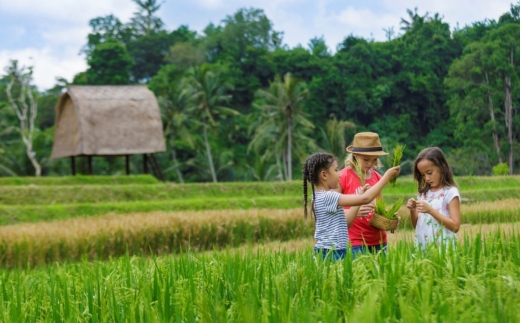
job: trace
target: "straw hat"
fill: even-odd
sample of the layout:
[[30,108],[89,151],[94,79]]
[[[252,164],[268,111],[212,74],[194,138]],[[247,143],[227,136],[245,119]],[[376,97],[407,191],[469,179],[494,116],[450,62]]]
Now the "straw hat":
[[380,141],[377,133],[369,132],[362,132],[358,133],[354,136],[353,145],[347,146],[346,151],[350,153],[355,153],[363,155],[379,156],[388,155],[388,153],[384,152]]

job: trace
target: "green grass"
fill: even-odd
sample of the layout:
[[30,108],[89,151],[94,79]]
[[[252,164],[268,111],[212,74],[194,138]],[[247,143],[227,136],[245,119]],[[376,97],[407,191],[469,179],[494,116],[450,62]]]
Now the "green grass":
[[403,242],[391,247],[388,256],[365,256],[353,261],[348,257],[343,261],[332,263],[312,259],[311,251],[293,252],[271,252],[246,250],[242,252],[214,252],[202,255],[187,253],[179,256],[154,258],[124,257],[105,262],[62,264],[31,270],[0,270],[0,321],[5,322],[307,322],[487,322],[520,322],[520,269],[520,235],[507,236],[496,235],[484,240],[479,236],[468,240],[454,251],[430,252],[423,255],[412,246]]
[[[297,197],[302,196],[302,185],[299,181],[287,182],[250,182],[228,183],[172,184],[154,184],[155,178],[148,176],[138,177],[134,180],[150,181],[149,185],[132,182],[133,177],[122,177],[107,178],[99,177],[97,183],[95,177],[90,184],[75,182],[74,187],[62,184],[4,186],[0,185],[0,205],[39,205],[89,203],[108,203],[123,202],[179,200],[209,198],[252,198],[274,196],[290,196]],[[482,199],[487,193],[473,195],[478,191],[486,192],[491,191],[491,195],[495,196],[494,191],[502,192],[508,196],[516,196],[515,189],[520,189],[520,177],[470,177],[458,179],[461,191],[466,198],[465,192],[471,192],[468,197]],[[394,188],[387,186],[383,191],[383,195],[392,198],[413,196],[417,194],[416,187],[410,177],[402,177]],[[63,183],[74,178],[63,178]],[[509,188],[513,189],[511,195],[506,192]],[[105,185],[99,184],[105,180]],[[81,177],[85,179],[89,177]]]
[[[232,196],[226,196],[224,191],[224,197],[213,198],[209,197],[154,200],[132,200],[125,202],[98,202],[65,204],[15,205],[0,205],[0,225],[4,225],[28,222],[48,221],[72,218],[82,216],[93,216],[113,213],[118,214],[159,211],[195,211],[214,210],[263,208],[268,209],[291,209],[303,207],[303,196],[295,195],[286,195],[282,192],[276,196],[271,195],[264,196],[260,194],[249,197],[243,197],[239,194]],[[478,190],[462,192],[462,197],[468,201],[493,201],[511,198],[520,198],[520,188],[502,188],[493,190]],[[416,195],[400,193],[398,194],[384,194],[385,201],[389,204],[400,198],[407,199]],[[129,190],[127,194],[134,194]],[[250,196],[244,193],[245,196]]]
[[0,187],[7,186],[22,186],[27,185],[46,186],[67,185],[65,186],[76,185],[118,185],[141,184],[156,184],[160,182],[154,177],[150,175],[113,176],[94,176],[78,175],[76,176],[52,177],[0,177]]
[[149,201],[162,201],[210,198],[251,198],[275,196],[303,196],[301,183],[291,182],[252,182],[250,183],[224,183],[174,184],[138,185],[134,184],[124,185],[87,185],[70,187],[64,186],[14,186],[0,187],[0,205],[38,205],[84,203],[103,203]]

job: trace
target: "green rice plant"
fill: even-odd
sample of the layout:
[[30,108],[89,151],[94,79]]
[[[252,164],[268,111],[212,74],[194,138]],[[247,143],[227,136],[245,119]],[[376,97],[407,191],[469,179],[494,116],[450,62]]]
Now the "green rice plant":
[[378,197],[376,200],[374,211],[377,214],[384,216],[388,218],[397,218],[396,214],[399,210],[403,204],[403,200],[404,199],[400,198],[389,207],[387,207],[387,206],[383,199]]
[[[394,167],[400,165],[404,150],[406,146],[407,145],[401,145],[398,142],[393,150],[392,159],[392,167]],[[395,187],[396,179],[398,178],[393,178],[390,182],[390,184],[393,186],[391,187]]]
[[361,186],[364,186],[365,184],[365,179],[366,175],[357,159],[356,160],[352,162],[352,163],[355,168],[356,172],[360,178],[361,182]]
[[418,250],[413,244],[402,242],[391,245],[387,254],[364,255],[353,260],[350,252],[343,261],[330,262],[314,257],[311,250],[301,250],[292,252],[257,249],[225,250],[199,254],[189,250],[173,256],[138,257],[127,255],[106,261],[80,262],[69,264],[55,264],[34,269],[0,269],[0,322],[286,322],[519,322],[520,238],[518,231],[508,236],[499,232],[491,235],[462,236],[456,248],[436,248],[424,251]]

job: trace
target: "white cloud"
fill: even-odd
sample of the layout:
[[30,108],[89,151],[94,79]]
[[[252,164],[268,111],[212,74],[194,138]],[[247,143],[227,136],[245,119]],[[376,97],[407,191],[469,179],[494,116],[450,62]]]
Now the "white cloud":
[[[427,2],[412,0],[347,1],[341,0],[248,0],[193,0],[190,5],[182,5],[190,10],[182,13],[182,18],[174,14],[166,14],[166,8],[179,8],[178,0],[167,0],[159,13],[168,24],[169,29],[178,28],[179,20],[200,31],[210,22],[217,23],[240,8],[261,8],[273,23],[275,30],[284,32],[284,42],[292,47],[298,44],[307,47],[310,38],[323,36],[332,51],[349,34],[379,40],[385,40],[384,28],[394,27],[395,32],[399,32],[401,17],[407,18],[406,9],[413,9],[417,7],[421,15],[428,11],[431,15],[438,12],[453,29],[458,21],[461,26],[486,19],[496,19],[509,10],[511,0],[460,0],[455,2],[446,0],[431,0]],[[33,40],[37,37],[43,45],[37,48],[28,40],[25,48],[10,49],[0,44],[0,67],[5,67],[10,59],[17,59],[26,64],[35,66],[35,82],[40,89],[46,89],[55,85],[55,76],[62,76],[69,80],[77,73],[87,68],[84,56],[77,55],[86,41],[89,30],[88,21],[95,17],[113,14],[126,23],[136,10],[136,6],[131,0],[51,0],[47,1],[33,0],[0,0],[0,16],[16,17],[21,23],[10,26],[1,26],[8,34],[21,39],[27,38]],[[208,17],[201,21],[196,18],[201,16]],[[29,28],[38,28],[36,35],[34,31]]]
[[0,0],[0,6],[3,14],[12,14],[35,17],[46,17],[51,19],[83,24],[85,22],[94,17],[102,15],[107,15],[111,13],[116,13],[119,18],[124,20],[129,18],[136,9],[135,4],[128,0],[54,0],[46,1],[24,0]]
[[20,50],[0,50],[0,65],[2,68],[1,74],[5,74],[3,70],[8,65],[10,60],[18,60],[20,65],[29,66],[34,66],[33,73],[34,84],[41,90],[45,90],[53,87],[56,83],[56,77],[63,77],[70,81],[72,80],[73,76],[79,72],[84,71],[87,67],[84,57],[78,56],[76,48],[70,48],[60,53],[55,52],[51,47],[46,47],[42,49],[31,48]]

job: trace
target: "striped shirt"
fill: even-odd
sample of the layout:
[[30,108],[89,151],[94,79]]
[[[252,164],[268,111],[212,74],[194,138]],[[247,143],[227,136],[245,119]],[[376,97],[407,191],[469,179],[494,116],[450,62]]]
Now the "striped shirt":
[[317,242],[314,248],[325,249],[338,249],[336,250],[346,249],[349,241],[347,224],[344,212],[343,207],[338,205],[341,194],[335,191],[324,191],[323,190],[315,192],[314,207],[316,222],[315,238]]

